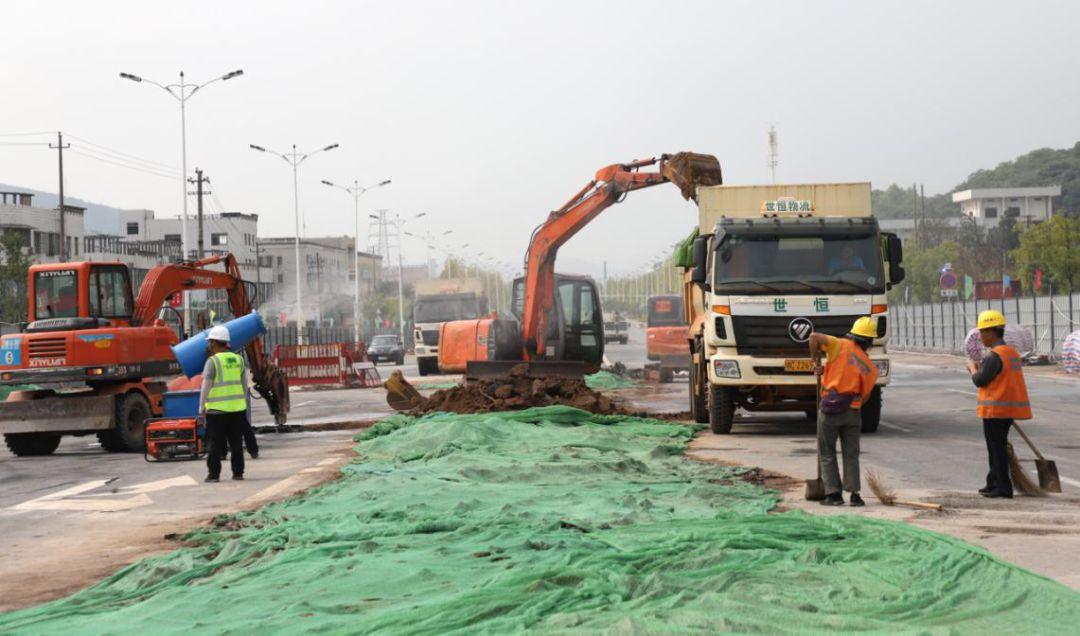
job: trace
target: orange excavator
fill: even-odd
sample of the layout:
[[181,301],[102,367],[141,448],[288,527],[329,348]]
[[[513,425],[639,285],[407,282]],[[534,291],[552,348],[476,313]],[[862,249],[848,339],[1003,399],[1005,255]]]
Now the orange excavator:
[[[604,342],[602,312],[595,283],[588,277],[556,274],[555,262],[558,249],[605,209],[621,201],[629,192],[670,182],[679,187],[684,198],[696,200],[696,187],[722,184],[721,166],[713,155],[683,152],[603,167],[589,183],[534,230],[525,259],[525,276],[514,281],[511,310],[514,320],[496,317],[448,322],[441,325],[439,359],[439,370],[448,373],[465,371],[467,381],[503,376],[515,365],[527,360],[530,374],[579,378],[600,368]],[[655,164],[657,171],[642,170]]]
[[[187,290],[225,289],[232,313],[239,317],[252,312],[252,305],[234,255],[225,254],[185,263],[163,265],[150,269],[133,301],[130,270],[119,262],[80,262],[33,265],[29,271],[29,321],[18,334],[4,335],[0,341],[0,385],[17,387],[0,406],[0,429],[10,450],[18,456],[52,454],[63,435],[96,434],[103,448],[110,451],[143,451],[145,420],[162,415],[162,395],[167,389],[166,381],[181,371],[170,346],[178,342],[177,332],[158,317],[168,300]],[[283,424],[290,408],[286,376],[268,361],[259,337],[245,347],[254,388],[266,401],[278,424]],[[224,271],[207,268],[220,263]]]

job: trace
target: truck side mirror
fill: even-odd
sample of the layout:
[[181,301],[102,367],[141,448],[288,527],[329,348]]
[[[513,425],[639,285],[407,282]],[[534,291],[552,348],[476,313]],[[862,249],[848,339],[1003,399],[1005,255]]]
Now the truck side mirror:
[[709,236],[699,236],[694,240],[692,248],[693,266],[691,274],[691,281],[695,284],[707,287],[707,274],[708,252]]
[[886,233],[887,245],[887,256],[889,267],[889,271],[888,275],[890,284],[894,285],[900,283],[905,279],[906,273],[902,266],[903,256],[903,252],[902,243],[899,237],[894,234]]

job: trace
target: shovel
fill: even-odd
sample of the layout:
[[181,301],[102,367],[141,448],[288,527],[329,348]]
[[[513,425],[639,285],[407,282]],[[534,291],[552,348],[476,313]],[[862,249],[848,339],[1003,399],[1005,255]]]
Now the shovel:
[[1045,459],[1018,423],[1014,421],[1013,425],[1037,457],[1035,461],[1039,479],[1040,487],[1044,490],[1055,493],[1061,493],[1061,485],[1056,463],[1052,460]]
[[[820,461],[817,461],[817,475],[816,479],[806,480],[805,499],[809,501],[820,501],[824,499],[826,494],[820,472]],[[820,410],[821,380],[820,376],[817,376],[816,389],[816,406],[818,419],[821,417]]]

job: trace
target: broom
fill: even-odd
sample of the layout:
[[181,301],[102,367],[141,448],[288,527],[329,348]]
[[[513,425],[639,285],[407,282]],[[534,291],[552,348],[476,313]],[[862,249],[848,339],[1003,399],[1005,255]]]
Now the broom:
[[1007,443],[1007,450],[1010,478],[1016,488],[1027,496],[1044,497],[1048,495],[1041,487],[1033,482],[1023,469],[1018,459],[1015,454],[1011,443]]
[[902,505],[914,508],[940,511],[944,508],[941,504],[917,502],[899,500],[893,490],[884,485],[877,472],[869,468],[866,472],[866,479],[869,486],[875,497],[883,504],[887,506]]

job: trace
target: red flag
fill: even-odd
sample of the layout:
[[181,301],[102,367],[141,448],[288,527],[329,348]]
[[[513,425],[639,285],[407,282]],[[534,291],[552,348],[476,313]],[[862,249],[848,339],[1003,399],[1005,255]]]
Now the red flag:
[[1034,286],[1034,290],[1041,290],[1042,284],[1042,273],[1041,269],[1035,269]]

